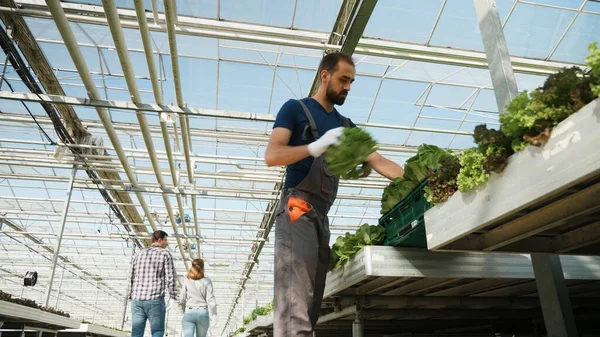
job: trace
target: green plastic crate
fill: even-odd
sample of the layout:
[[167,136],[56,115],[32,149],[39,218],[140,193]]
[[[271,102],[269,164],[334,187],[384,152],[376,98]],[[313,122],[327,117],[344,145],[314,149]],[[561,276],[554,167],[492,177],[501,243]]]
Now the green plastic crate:
[[383,245],[390,246],[425,248],[427,247],[424,220],[424,213],[432,207],[426,199],[424,195],[424,189],[427,185],[427,179],[425,179],[402,200],[384,215],[379,220],[379,224],[386,228],[386,237]]

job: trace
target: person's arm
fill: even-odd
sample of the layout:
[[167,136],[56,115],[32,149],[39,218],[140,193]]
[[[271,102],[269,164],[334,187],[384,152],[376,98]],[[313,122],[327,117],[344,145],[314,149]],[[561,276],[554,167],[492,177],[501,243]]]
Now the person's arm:
[[293,131],[283,127],[277,127],[273,129],[265,154],[265,162],[269,167],[274,166],[287,166],[298,162],[310,156],[310,153],[308,149],[308,145],[296,146],[288,146]]
[[129,270],[128,276],[126,293],[127,299],[131,299],[133,284],[135,268],[134,268],[137,255],[132,259],[131,264]]
[[214,291],[212,281],[209,279],[207,279],[206,292],[206,299],[209,310],[210,323],[211,327],[216,325],[217,319],[217,306],[216,299],[214,295]]
[[165,274],[167,289],[171,299],[175,300],[177,299],[176,286],[176,273],[173,260],[171,255],[167,250],[167,254],[165,254]]
[[391,180],[393,180],[404,175],[404,170],[401,166],[390,160],[382,156],[377,152],[373,152],[367,159],[368,164],[377,172],[381,175]]
[[294,100],[288,100],[282,107],[278,113],[275,121],[273,129],[265,154],[265,162],[269,167],[274,166],[287,166],[298,162],[310,156],[317,157],[321,156],[330,146],[339,144],[343,131],[343,127],[329,130],[317,140],[307,145],[291,146],[289,144],[293,131],[298,125],[299,121],[298,116],[304,113],[298,101]]
[[187,280],[185,280],[183,286],[182,285],[182,290],[179,298],[179,302],[178,302],[183,312],[184,310],[185,312],[185,308],[187,297]]

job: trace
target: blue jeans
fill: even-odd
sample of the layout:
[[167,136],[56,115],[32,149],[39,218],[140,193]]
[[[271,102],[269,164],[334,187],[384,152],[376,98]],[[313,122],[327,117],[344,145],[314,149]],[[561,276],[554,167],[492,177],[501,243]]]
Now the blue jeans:
[[132,337],[143,337],[146,324],[146,320],[150,320],[150,324],[152,337],[163,337],[165,326],[165,312],[166,310],[164,297],[160,297],[152,300],[131,300],[132,324]]
[[194,331],[195,333],[195,337],[206,337],[209,326],[209,315],[208,310],[204,309],[193,309],[185,312],[183,318],[182,325],[183,329],[184,337],[194,337]]

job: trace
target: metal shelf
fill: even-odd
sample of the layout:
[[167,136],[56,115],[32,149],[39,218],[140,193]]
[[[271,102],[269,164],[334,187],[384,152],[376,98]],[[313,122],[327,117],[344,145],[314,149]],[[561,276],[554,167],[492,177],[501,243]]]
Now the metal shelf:
[[3,328],[17,326],[15,325],[21,326],[25,325],[33,327],[41,327],[56,330],[68,328],[80,328],[80,322],[74,319],[47,312],[34,308],[5,301],[0,301],[0,321],[4,321]]
[[255,320],[247,324],[245,332],[250,336],[258,336],[262,334],[267,333],[267,335],[272,335],[273,323],[273,312],[268,315],[262,316],[258,316]]
[[[474,326],[483,322],[516,322],[526,329],[534,319],[543,322],[530,255],[524,254],[490,253],[434,252],[422,249],[370,246],[364,248],[342,266],[328,273],[322,312],[317,325],[317,336],[352,336],[352,323],[358,313],[364,321],[366,335],[389,333],[396,327],[410,329],[427,329],[428,325],[446,329],[459,329],[465,326]],[[560,257],[574,307],[579,318],[600,317],[600,266],[600,257],[567,255]],[[246,331],[250,336],[258,336],[264,333],[272,335],[272,316],[264,316],[248,324]]]
[[508,166],[502,174],[492,176],[487,184],[479,190],[466,193],[458,192],[447,201],[432,208],[425,215],[428,249],[440,251],[498,251],[532,253],[600,254],[600,153],[598,146],[600,139],[600,99],[597,99],[555,127],[547,144],[539,148],[530,146],[510,158]]
[[67,329],[59,331],[59,335],[63,336],[67,335],[72,336],[87,336],[91,334],[96,336],[119,337],[127,337],[128,333],[124,331],[116,330],[92,324],[81,324],[78,329]]

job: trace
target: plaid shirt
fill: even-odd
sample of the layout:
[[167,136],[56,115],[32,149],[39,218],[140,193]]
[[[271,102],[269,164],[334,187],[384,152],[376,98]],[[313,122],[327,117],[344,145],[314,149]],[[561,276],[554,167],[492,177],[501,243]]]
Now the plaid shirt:
[[171,298],[177,299],[175,278],[177,277],[172,257],[169,251],[158,246],[153,245],[141,250],[133,259],[129,274],[128,287],[128,298],[135,300],[149,300],[158,298],[165,295],[165,290],[167,290]]

